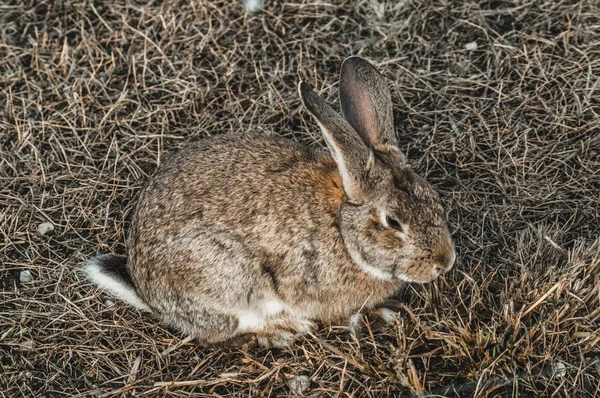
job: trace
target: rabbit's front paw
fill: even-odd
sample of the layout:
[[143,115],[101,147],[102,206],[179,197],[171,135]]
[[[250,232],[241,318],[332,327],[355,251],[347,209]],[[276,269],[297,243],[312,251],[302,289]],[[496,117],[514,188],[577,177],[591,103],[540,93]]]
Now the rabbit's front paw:
[[385,325],[395,325],[399,315],[397,311],[384,307],[371,310],[366,314],[366,319],[358,313],[350,317],[349,324],[349,331],[354,337],[359,338],[363,336],[366,328],[376,329]]

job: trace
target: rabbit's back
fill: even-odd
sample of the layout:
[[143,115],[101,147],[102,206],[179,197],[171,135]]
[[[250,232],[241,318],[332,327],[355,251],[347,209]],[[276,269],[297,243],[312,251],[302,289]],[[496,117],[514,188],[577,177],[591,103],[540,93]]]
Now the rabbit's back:
[[[192,143],[168,159],[150,179],[141,194],[133,216],[134,226],[141,231],[149,229],[160,235],[170,234],[193,222],[207,220],[237,228],[245,228],[254,226],[253,220],[262,217],[275,217],[282,214],[276,212],[282,207],[294,207],[296,211],[286,215],[293,217],[300,215],[304,203],[313,202],[319,187],[313,185],[311,179],[322,179],[324,170],[329,178],[333,177],[338,173],[335,164],[328,154],[320,151],[313,151],[292,141],[268,136],[224,135]],[[344,194],[340,185],[339,192]]]
[[150,242],[157,239],[165,242],[174,236],[185,235],[196,225],[223,227],[242,235],[247,239],[265,237],[275,233],[282,237],[292,229],[297,233],[324,210],[333,217],[343,198],[343,190],[334,161],[324,151],[315,151],[285,139],[268,136],[243,135],[217,137],[193,143],[168,159],[151,178],[141,193],[133,215],[131,237],[134,245],[142,241]]
[[[160,312],[183,316],[173,303],[183,308],[193,308],[196,300],[219,300],[215,305],[234,308],[258,298],[291,305],[308,316],[320,316],[325,311],[333,318],[347,312],[340,303],[339,312],[335,307],[348,288],[341,279],[348,279],[353,284],[359,283],[361,276],[358,270],[348,269],[338,264],[352,264],[337,228],[337,217],[344,193],[335,162],[327,153],[310,149],[289,140],[267,136],[223,136],[192,144],[163,164],[142,192],[133,216],[129,242],[130,271],[140,293],[148,303]],[[359,307],[367,299],[358,295],[355,299]]]

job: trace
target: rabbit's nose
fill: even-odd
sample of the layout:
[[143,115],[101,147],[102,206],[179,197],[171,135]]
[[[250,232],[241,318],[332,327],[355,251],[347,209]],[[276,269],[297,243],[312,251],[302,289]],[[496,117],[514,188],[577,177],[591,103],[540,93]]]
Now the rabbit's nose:
[[435,270],[438,275],[445,273],[451,269],[455,261],[456,255],[454,250],[450,250],[448,251],[444,251],[438,254],[434,259],[437,264],[435,266]]

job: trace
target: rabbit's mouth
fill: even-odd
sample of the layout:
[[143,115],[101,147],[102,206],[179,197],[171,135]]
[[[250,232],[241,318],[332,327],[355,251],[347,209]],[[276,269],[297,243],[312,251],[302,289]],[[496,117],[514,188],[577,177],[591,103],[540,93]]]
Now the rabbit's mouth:
[[451,270],[456,259],[456,253],[452,245],[452,250],[438,255],[433,258],[427,257],[416,259],[414,263],[409,266],[404,272],[399,272],[395,277],[405,282],[422,283],[428,283],[433,281],[443,274]]
[[416,278],[414,275],[410,275],[402,273],[395,275],[396,278],[403,281],[403,282],[424,284],[429,283],[435,280],[441,275],[435,268],[439,268],[436,266],[432,272],[428,275],[420,275]]

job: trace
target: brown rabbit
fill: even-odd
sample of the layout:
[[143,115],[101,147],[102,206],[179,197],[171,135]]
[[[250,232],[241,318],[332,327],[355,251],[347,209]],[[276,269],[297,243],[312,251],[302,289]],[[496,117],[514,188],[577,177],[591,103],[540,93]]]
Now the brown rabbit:
[[403,282],[427,283],[452,267],[455,259],[454,245],[446,224],[444,210],[434,189],[410,167],[400,150],[394,131],[391,100],[386,81],[372,65],[357,56],[344,60],[341,71],[340,95],[343,117],[322,100],[307,84],[300,82],[299,91],[302,102],[321,127],[329,151],[313,149],[283,138],[261,135],[223,135],[190,144],[163,164],[150,179],[142,191],[133,214],[127,246],[129,256],[104,255],[88,260],[83,269],[94,284],[135,307],[150,312],[164,322],[205,343],[218,343],[251,334],[264,346],[284,346],[291,343],[296,335],[310,331],[314,320],[333,322],[347,319],[361,308],[370,308],[392,295]]

